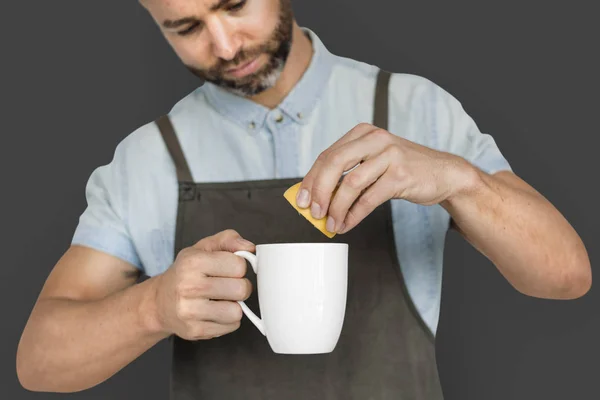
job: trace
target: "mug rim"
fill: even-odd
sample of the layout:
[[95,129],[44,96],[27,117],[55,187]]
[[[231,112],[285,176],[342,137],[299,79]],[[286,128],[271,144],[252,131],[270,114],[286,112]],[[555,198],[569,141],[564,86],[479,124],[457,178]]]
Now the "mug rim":
[[288,242],[284,243],[272,243],[258,244],[254,247],[258,248],[271,247],[297,247],[316,246],[339,247],[348,247],[348,243],[334,243],[312,242],[300,242],[296,243],[292,242]]

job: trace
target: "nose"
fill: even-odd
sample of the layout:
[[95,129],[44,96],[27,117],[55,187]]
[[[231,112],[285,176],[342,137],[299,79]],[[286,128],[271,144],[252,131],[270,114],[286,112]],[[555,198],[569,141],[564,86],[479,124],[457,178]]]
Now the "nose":
[[225,60],[229,61],[235,57],[242,43],[236,38],[234,27],[218,19],[207,22],[207,26],[212,38],[212,50],[214,55]]

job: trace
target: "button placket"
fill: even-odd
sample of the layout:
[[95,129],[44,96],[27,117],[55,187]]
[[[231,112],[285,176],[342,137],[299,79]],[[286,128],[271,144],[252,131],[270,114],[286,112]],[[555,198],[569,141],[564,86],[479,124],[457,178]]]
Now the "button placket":
[[281,145],[280,140],[281,140],[278,134],[278,127],[276,127],[273,118],[267,118],[265,125],[271,137],[273,145],[273,156],[274,172],[275,178],[279,178],[281,173],[280,160],[280,147]]
[[287,177],[293,174],[291,170],[291,165],[295,165],[295,155],[296,149],[294,149],[294,130],[293,126],[280,109],[271,110],[271,114],[267,120],[267,125],[273,139],[274,149],[274,154],[275,174],[277,178]]

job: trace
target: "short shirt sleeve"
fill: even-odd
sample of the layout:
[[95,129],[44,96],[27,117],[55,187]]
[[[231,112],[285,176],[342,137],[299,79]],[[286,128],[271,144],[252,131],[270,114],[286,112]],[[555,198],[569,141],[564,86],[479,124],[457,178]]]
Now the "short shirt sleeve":
[[491,174],[501,171],[512,171],[510,164],[505,158],[491,135],[480,131],[477,125],[458,100],[442,88],[434,84],[433,91],[433,104],[435,119],[434,129],[440,145],[440,150],[448,152],[462,157],[486,173]]
[[117,147],[113,159],[109,164],[98,167],[91,174],[86,185],[85,194],[87,206],[80,218],[72,239],[72,244],[86,246],[106,253],[121,259],[141,270],[144,270],[127,227],[127,177],[125,153],[123,149],[125,143],[121,142]]

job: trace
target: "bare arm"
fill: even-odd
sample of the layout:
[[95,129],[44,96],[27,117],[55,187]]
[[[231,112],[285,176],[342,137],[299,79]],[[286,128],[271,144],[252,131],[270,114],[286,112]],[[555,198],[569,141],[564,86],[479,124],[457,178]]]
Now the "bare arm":
[[473,168],[476,173],[474,179],[465,179],[469,184],[454,196],[442,203],[452,216],[452,226],[471,244],[493,262],[506,279],[520,292],[535,297],[554,299],[574,299],[582,296],[590,289],[592,277],[590,263],[584,244],[574,229],[554,206],[528,184],[511,172],[500,172],[491,176]]
[[[532,187],[512,172],[504,171],[490,176],[463,158],[451,153],[436,150],[405,139],[368,124],[359,124],[321,154],[303,180],[296,202],[300,208],[310,207],[312,216],[317,219],[327,217],[327,231],[344,234],[352,229],[378,206],[389,199],[401,199],[426,206],[439,204],[450,213],[455,227],[463,237],[492,262],[515,289],[529,296],[556,299],[572,299],[580,297],[589,291],[592,279],[590,261],[582,240],[573,228],[555,207]],[[343,172],[351,170],[338,185]]]
[[238,329],[243,313],[236,301],[247,299],[252,289],[250,282],[245,278],[246,264],[242,258],[231,253],[240,250],[254,251],[254,245],[241,239],[235,231],[228,230],[204,239],[179,253],[175,261],[166,272],[136,285],[137,271],[133,266],[106,254],[87,248],[74,246],[69,249],[51,272],[27,323],[18,346],[17,357],[17,373],[22,387],[32,391],[55,392],[75,392],[90,388],[108,379],[158,342],[172,334],[191,340],[208,339],[226,334]]
[[152,315],[150,298],[153,294],[156,277],[134,286],[138,275],[136,268],[123,261],[103,253],[84,247],[72,246],[59,261],[47,279],[24,330],[17,350],[17,371],[20,382],[26,389],[35,391],[70,392],[86,389],[104,381],[124,367],[167,335],[158,331],[149,318],[143,317]]

